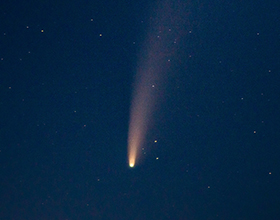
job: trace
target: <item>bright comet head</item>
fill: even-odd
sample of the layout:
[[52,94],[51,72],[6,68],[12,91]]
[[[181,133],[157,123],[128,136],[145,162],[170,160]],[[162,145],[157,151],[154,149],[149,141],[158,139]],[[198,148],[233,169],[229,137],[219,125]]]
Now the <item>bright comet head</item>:
[[134,167],[134,163],[130,163],[129,165],[131,168]]
[[128,160],[129,165],[131,168],[135,166],[135,158],[136,158],[134,154],[133,154],[129,156],[129,162]]

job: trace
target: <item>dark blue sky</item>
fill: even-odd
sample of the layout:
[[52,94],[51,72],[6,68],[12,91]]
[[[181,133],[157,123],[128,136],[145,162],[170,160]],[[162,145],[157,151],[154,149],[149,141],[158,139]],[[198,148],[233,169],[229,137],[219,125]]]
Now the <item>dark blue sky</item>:
[[118,1],[5,1],[0,2],[0,173],[0,219],[11,219],[186,219],[202,220],[209,219],[279,219],[280,192],[279,188],[280,124],[280,84],[279,4],[275,1],[181,1],[188,5],[185,32],[180,32],[180,47],[174,60],[167,68],[171,69],[161,107],[154,115],[157,124],[149,132],[147,139],[147,150],[140,165],[130,170],[127,163],[127,142],[130,107],[135,76],[141,54],[155,9],[152,1],[141,0],[136,2]]

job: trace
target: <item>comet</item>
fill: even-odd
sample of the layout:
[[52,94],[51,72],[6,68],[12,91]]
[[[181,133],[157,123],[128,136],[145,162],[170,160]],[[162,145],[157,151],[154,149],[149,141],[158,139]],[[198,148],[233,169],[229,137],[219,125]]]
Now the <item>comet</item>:
[[155,10],[151,10],[156,14],[151,15],[147,26],[147,35],[142,48],[139,53],[134,85],[134,89],[132,95],[129,126],[128,133],[128,164],[132,169],[138,163],[142,155],[141,150],[147,143],[147,135],[155,125],[157,120],[156,116],[164,99],[168,82],[168,76],[171,72],[170,66],[176,52],[180,46],[179,42],[180,36],[185,30],[186,27],[184,17],[187,14],[185,10],[185,5],[180,1],[164,0],[166,1],[159,1]]

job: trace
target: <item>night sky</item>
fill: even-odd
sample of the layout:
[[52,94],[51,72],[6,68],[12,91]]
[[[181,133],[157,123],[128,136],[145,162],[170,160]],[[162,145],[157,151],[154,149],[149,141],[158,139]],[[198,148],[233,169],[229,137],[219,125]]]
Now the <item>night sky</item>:
[[152,117],[152,125],[145,138],[145,149],[141,150],[141,162],[131,169],[128,164],[127,145],[131,104],[137,71],[141,66],[144,48],[149,47],[147,35],[162,34],[152,30],[154,26],[168,28],[168,19],[173,19],[168,10],[162,14],[168,18],[164,24],[154,24],[158,16],[155,1],[142,0],[136,1],[50,1],[14,1],[2,0],[0,4],[0,110],[0,220],[53,219],[63,220],[112,219],[172,219],[203,220],[220,219],[231,220],[264,219],[275,220],[280,219],[280,74],[280,4],[276,1],[180,0],[186,6],[183,22],[170,24],[170,31],[174,37],[174,44],[167,45],[163,53],[153,55],[173,58],[161,64],[161,71],[168,73],[163,83],[156,88],[159,93]]

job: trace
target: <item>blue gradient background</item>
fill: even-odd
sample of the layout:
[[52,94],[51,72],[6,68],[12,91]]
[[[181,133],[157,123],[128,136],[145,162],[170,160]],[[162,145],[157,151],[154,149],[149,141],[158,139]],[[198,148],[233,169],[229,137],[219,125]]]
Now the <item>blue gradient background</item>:
[[127,163],[127,140],[130,108],[134,86],[134,79],[139,62],[139,55],[149,33],[150,17],[154,9],[153,2],[141,0],[136,2],[118,1],[5,1],[0,2],[0,110],[0,162],[1,166],[0,219],[183,219],[279,219],[279,189],[279,145],[280,141],[279,116],[279,48],[279,4],[275,1],[181,1],[188,6],[187,34],[182,28],[180,49],[168,67],[171,71],[164,94],[160,96],[161,106],[154,118],[156,126],[147,135],[147,151],[140,166],[130,169]]

